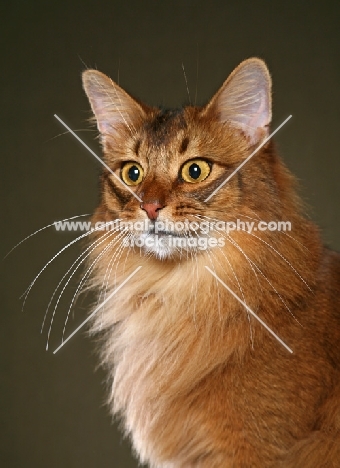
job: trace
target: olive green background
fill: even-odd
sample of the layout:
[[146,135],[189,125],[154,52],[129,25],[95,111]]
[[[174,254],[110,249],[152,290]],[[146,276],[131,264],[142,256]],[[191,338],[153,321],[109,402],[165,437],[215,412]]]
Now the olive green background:
[[[79,2],[51,1],[13,2],[0,6],[1,62],[1,122],[2,230],[1,252],[3,256],[19,241],[34,231],[56,220],[92,211],[98,200],[98,177],[101,165],[70,135],[66,133],[53,115],[57,114],[76,130],[84,141],[99,153],[95,132],[88,126],[89,107],[81,87],[80,74],[87,67],[95,67],[119,81],[124,88],[147,103],[178,106],[188,101],[181,63],[185,66],[191,98],[201,104],[207,101],[237,64],[245,58],[258,55],[267,61],[274,80],[274,129],[291,113],[294,117],[276,136],[283,159],[300,180],[304,198],[311,207],[311,217],[322,227],[325,243],[340,249],[339,177],[340,171],[339,143],[340,65],[339,2],[251,1],[95,1]],[[127,442],[123,441],[117,425],[112,423],[105,404],[105,375],[97,366],[94,342],[81,331],[56,355],[51,352],[59,345],[66,312],[79,277],[71,283],[60,303],[50,338],[50,350],[45,350],[47,328],[40,335],[40,326],[50,297],[61,277],[81,251],[81,245],[72,246],[47,267],[32,289],[23,312],[18,298],[46,262],[77,235],[56,233],[53,229],[46,229],[19,246],[2,264],[1,354],[0,394],[1,410],[1,444],[0,465],[4,467],[125,468],[137,466]],[[91,297],[85,297],[76,304],[67,329],[67,336],[84,319]]]

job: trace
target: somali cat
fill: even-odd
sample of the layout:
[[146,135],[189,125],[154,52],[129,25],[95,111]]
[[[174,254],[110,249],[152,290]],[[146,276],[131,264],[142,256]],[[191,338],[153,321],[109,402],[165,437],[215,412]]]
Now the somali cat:
[[[169,110],[146,106],[133,98],[102,73],[90,69],[83,73],[83,84],[97,122],[106,166],[101,177],[101,202],[93,218],[93,222],[120,220],[126,223],[124,228],[92,234],[93,249],[91,260],[94,270],[92,281],[103,299],[119,288],[93,320],[91,329],[102,336],[102,361],[107,369],[111,388],[109,402],[112,413],[119,416],[141,462],[157,468],[299,467],[303,468],[340,467],[340,311],[339,306],[340,266],[339,255],[322,246],[317,227],[304,216],[293,177],[278,156],[273,141],[269,141],[221,187],[224,182],[269,134],[271,118],[271,78],[263,61],[253,58],[240,64],[206,106]],[[290,221],[291,232],[249,229],[242,222]],[[201,249],[199,242],[173,246],[171,239],[212,241]],[[223,231],[216,228],[218,222],[238,222],[238,229]],[[294,353],[289,352],[249,311],[254,312]],[[209,222],[209,232],[193,229],[194,223]],[[156,223],[172,222],[175,228],[155,229]],[[142,267],[123,286],[118,288],[138,267]],[[145,227],[141,231],[135,227],[137,221]]]

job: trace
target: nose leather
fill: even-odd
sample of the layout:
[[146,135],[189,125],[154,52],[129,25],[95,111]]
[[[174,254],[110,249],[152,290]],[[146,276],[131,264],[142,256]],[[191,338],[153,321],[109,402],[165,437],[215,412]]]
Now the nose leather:
[[150,220],[154,220],[156,219],[158,215],[158,211],[164,207],[159,201],[155,201],[151,202],[141,203],[141,208],[147,213],[148,217]]

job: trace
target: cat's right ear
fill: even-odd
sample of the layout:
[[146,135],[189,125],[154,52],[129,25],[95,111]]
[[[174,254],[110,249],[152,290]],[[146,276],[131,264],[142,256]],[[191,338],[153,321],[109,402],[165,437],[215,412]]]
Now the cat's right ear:
[[98,130],[104,138],[108,136],[116,136],[125,127],[132,134],[135,130],[135,123],[144,116],[144,111],[140,104],[136,101],[118,85],[105,75],[97,70],[85,70],[82,75],[83,87],[88,98],[93,112],[96,118]]

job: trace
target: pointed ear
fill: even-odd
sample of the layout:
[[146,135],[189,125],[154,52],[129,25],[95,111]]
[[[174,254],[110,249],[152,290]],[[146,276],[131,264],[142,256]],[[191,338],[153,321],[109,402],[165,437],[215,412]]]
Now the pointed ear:
[[231,74],[207,106],[205,111],[213,110],[218,116],[220,122],[228,122],[242,130],[252,144],[256,144],[269,133],[268,125],[271,121],[271,79],[267,68],[265,64],[262,60],[255,58],[251,58],[241,63]]
[[135,130],[134,124],[145,114],[140,104],[127,94],[123,89],[102,73],[95,70],[86,70],[82,75],[83,87],[91,105],[92,110],[96,118],[98,130],[104,137],[110,135],[114,136],[124,125],[132,134]]

